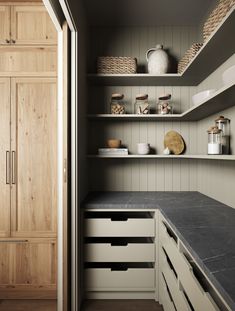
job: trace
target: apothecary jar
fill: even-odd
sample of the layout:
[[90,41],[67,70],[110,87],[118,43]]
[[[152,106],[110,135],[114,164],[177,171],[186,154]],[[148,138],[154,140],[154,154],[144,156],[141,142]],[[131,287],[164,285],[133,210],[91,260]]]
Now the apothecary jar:
[[222,132],[217,126],[213,126],[209,128],[207,132],[208,132],[208,154],[215,155],[222,154]]
[[125,105],[123,99],[124,99],[124,95],[122,94],[114,93],[116,94],[113,94],[112,93],[110,106],[111,114],[125,114]]

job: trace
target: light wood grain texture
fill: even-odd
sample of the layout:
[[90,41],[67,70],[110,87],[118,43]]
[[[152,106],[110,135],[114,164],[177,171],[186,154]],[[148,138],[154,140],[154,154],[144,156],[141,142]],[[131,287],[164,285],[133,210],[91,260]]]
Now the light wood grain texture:
[[56,232],[57,196],[57,101],[56,79],[32,78],[30,79],[16,78],[12,80],[11,91],[11,113],[12,123],[11,128],[12,150],[16,151],[15,173],[14,171],[16,183],[12,185],[12,235],[30,237],[54,236]]
[[16,44],[25,44],[30,45],[35,44],[39,44],[43,45],[48,44],[56,44],[57,33],[55,28],[44,6],[40,5],[36,6],[24,5],[15,5],[11,7],[11,36],[15,43]]
[[7,242],[0,240],[0,260],[1,264],[0,269],[0,299],[35,298],[51,298],[56,297],[56,285],[57,279],[56,275],[57,265],[57,257],[56,242],[55,240],[41,239],[30,239],[25,241],[21,240],[14,240]]
[[10,10],[9,6],[0,5],[0,44],[7,44],[6,40],[10,40]]
[[0,169],[1,173],[0,178],[0,199],[1,197],[0,204],[0,237],[9,236],[10,234],[10,185],[6,183],[9,182],[10,184],[9,174],[10,176],[10,79],[5,78],[0,78],[0,92],[1,96],[0,115],[0,137],[1,141],[0,148]]
[[0,71],[1,75],[12,76],[12,77],[17,76],[55,76],[57,72],[57,47],[49,47],[35,46],[31,47],[27,46],[14,46],[0,46]]

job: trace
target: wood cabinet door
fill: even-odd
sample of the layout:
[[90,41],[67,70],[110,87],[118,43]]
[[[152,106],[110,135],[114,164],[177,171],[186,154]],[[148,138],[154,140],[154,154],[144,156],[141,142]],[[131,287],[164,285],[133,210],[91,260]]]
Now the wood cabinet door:
[[12,178],[11,201],[12,236],[25,237],[51,237],[56,235],[57,211],[57,90],[56,79],[50,78],[12,78],[11,83],[11,135],[12,157]]
[[56,298],[57,268],[57,256],[56,241],[51,239],[30,239],[28,240],[23,240],[4,242],[0,242],[0,299],[14,299],[47,298],[49,299]]
[[6,42],[10,40],[10,6],[6,6],[0,5],[0,44],[10,44]]
[[0,92],[1,96],[0,113],[0,171],[0,237],[5,237],[10,235],[10,78],[0,78]]
[[57,38],[57,33],[54,24],[53,24],[49,15],[44,6],[40,5],[15,5],[11,7],[11,36],[13,43],[18,44],[56,44]]

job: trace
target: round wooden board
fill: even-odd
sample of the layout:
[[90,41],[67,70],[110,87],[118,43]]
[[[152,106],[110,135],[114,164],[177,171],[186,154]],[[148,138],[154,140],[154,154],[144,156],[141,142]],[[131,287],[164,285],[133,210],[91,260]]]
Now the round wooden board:
[[168,147],[171,152],[172,153],[176,155],[182,154],[185,148],[185,144],[183,139],[181,135],[178,133],[174,131],[171,131],[167,132],[164,138],[164,147],[166,148]]

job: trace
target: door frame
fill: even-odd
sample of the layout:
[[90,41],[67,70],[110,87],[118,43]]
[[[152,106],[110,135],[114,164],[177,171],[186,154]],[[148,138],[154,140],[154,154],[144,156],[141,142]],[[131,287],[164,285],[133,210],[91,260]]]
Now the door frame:
[[[78,31],[66,0],[42,0],[54,24],[58,34],[58,125],[58,240],[58,272],[57,311],[74,311],[79,310],[80,304],[78,297],[78,292],[79,284],[77,267],[78,253],[78,215],[77,211],[78,201],[78,170],[78,153],[77,106],[77,88],[78,66],[77,56],[78,54]],[[63,82],[64,69],[63,65],[64,61],[64,47],[63,42],[64,38],[63,31],[63,22],[67,22],[70,32],[70,65],[72,63],[70,75],[70,85],[68,91],[70,94],[70,107],[66,107],[70,113],[70,123],[67,128],[63,122],[64,114],[64,107],[63,99],[65,95],[64,93]],[[67,241],[70,245],[70,259],[66,268],[64,259],[67,255],[67,248],[64,248],[64,219],[63,214],[65,208],[70,210],[70,235]],[[70,135],[70,155],[65,168],[64,164],[64,135]],[[64,281],[67,268],[69,268],[71,274],[66,276],[70,281],[64,289]],[[66,184],[64,181],[64,174],[67,173],[67,168],[70,170],[69,180]],[[68,204],[68,197],[66,201],[63,195],[66,195],[66,188],[69,192],[70,199]],[[70,301],[70,306],[65,302]],[[69,181],[69,188],[67,187]],[[65,207],[65,200],[67,203]]]

